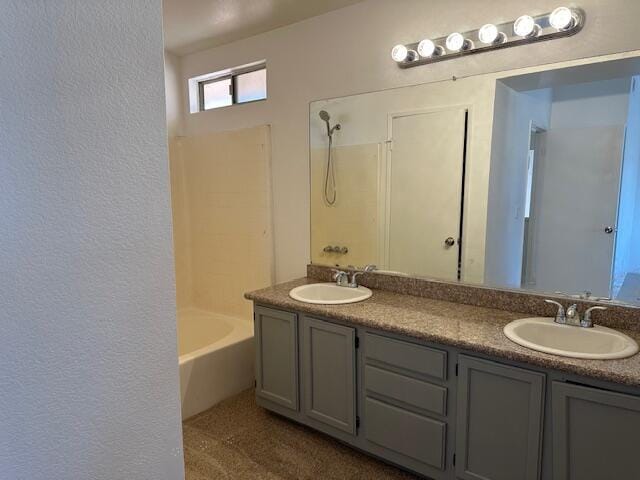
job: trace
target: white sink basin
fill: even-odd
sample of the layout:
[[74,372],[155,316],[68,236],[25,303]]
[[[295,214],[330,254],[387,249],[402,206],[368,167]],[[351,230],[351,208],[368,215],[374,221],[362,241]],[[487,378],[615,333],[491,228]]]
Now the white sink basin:
[[504,327],[504,333],[509,339],[518,344],[534,350],[561,356],[586,359],[618,359],[628,357],[638,353],[638,344],[630,337],[615,330],[597,325],[592,328],[586,328],[556,324],[552,318],[542,318],[538,317],[515,320]]
[[366,287],[360,286],[356,288],[345,287],[339,286],[334,283],[318,283],[300,286],[293,289],[289,292],[290,297],[296,300],[307,303],[332,305],[353,303],[365,300],[372,296],[372,291]]

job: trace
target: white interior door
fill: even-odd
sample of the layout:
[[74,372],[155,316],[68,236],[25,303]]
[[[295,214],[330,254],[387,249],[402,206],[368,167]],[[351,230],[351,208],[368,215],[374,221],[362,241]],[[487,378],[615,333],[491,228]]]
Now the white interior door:
[[541,134],[541,140],[545,145],[536,169],[534,211],[535,220],[532,265],[536,280],[536,290],[575,293],[589,291],[598,296],[609,297],[611,284],[620,179],[624,127],[608,127],[568,128],[551,130]]
[[391,139],[388,172],[388,197],[387,234],[388,269],[440,279],[457,280],[459,251],[458,241],[460,229],[465,137],[465,109],[457,108],[444,110],[395,116],[391,118]]

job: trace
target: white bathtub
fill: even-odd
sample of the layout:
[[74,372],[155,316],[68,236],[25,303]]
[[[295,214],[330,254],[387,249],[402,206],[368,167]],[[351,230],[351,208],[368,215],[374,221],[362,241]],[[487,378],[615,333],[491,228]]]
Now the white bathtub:
[[252,386],[254,382],[254,356],[253,325],[250,320],[245,320],[205,311],[190,308],[178,310],[178,342],[180,383],[182,406],[182,418],[186,419],[211,407],[217,403]]

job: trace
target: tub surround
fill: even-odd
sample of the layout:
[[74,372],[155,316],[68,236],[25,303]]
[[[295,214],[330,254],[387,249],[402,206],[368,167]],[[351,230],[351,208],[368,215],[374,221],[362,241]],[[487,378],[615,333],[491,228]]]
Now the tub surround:
[[180,378],[183,419],[194,415],[251,386],[254,380],[254,355],[251,318],[252,305],[241,297],[244,291],[263,287],[272,283],[273,262],[270,214],[270,129],[267,125],[233,131],[171,138],[169,142],[177,295]]
[[251,305],[241,297],[245,291],[264,287],[272,283],[273,262],[270,214],[270,129],[267,125],[258,127],[212,134],[174,138],[170,140],[170,158],[177,294],[178,309],[193,308],[249,320],[251,316]]
[[[527,295],[467,286],[461,286],[423,280],[385,275],[363,275],[361,283],[375,290],[373,296],[365,302],[342,305],[316,305],[299,302],[289,297],[289,291],[296,286],[327,280],[325,273],[330,271],[322,267],[310,266],[309,273],[315,275],[245,294],[246,298],[256,303],[289,311],[296,311],[410,337],[417,339],[501,358],[597,379],[636,387],[640,385],[640,355],[620,360],[583,360],[556,356],[533,351],[513,343],[504,336],[503,327],[512,320],[529,316],[551,316],[555,313],[546,309],[539,295],[533,295],[534,299],[526,299]],[[640,323],[639,309],[628,309],[636,311],[621,315],[621,321],[617,325],[611,312],[606,325],[618,329],[640,342],[640,329],[633,323]],[[494,305],[502,307],[513,306],[512,310],[485,307],[467,303],[490,303],[491,298],[495,298]],[[422,292],[423,296],[405,294],[394,291],[406,287],[407,292]],[[612,307],[612,312],[628,310],[621,307]],[[453,303],[453,297],[468,300]],[[444,300],[430,298],[439,294]],[[596,323],[605,325],[598,316]]]

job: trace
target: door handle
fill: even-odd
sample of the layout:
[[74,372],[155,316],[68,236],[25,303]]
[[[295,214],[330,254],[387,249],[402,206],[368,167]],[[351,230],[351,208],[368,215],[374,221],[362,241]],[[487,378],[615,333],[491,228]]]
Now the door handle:
[[446,247],[451,247],[455,245],[455,239],[452,237],[448,237],[444,242]]
[[611,234],[615,231],[615,227],[611,226],[608,226],[604,228],[604,232],[607,234]]

